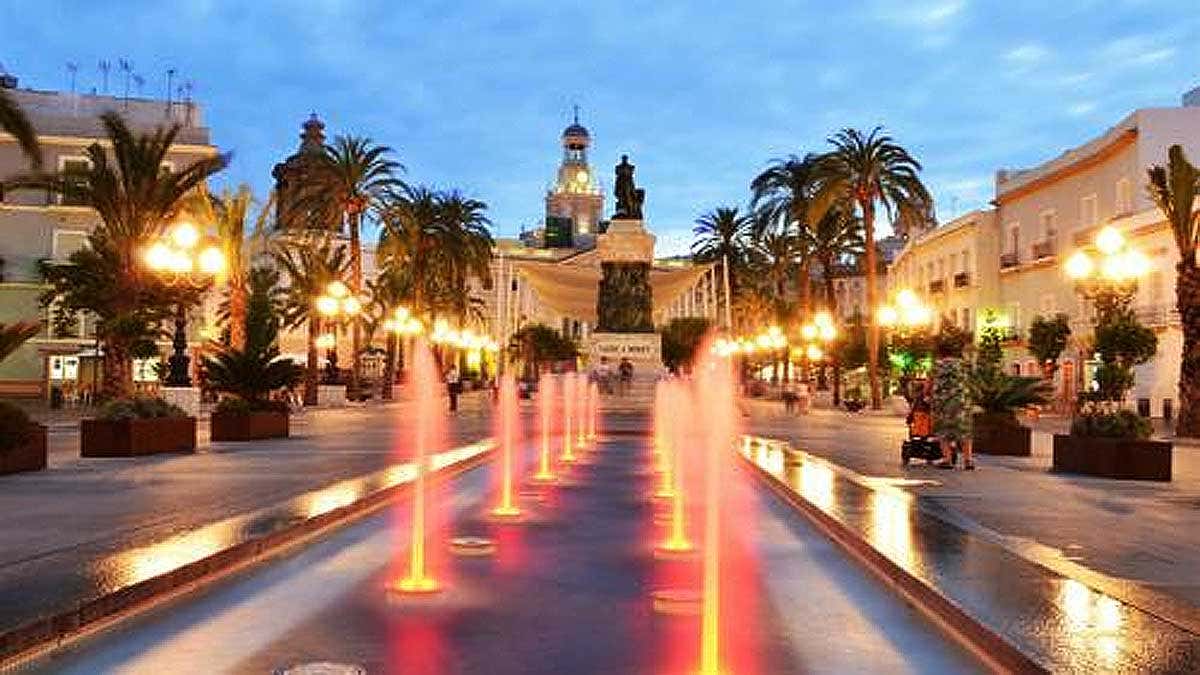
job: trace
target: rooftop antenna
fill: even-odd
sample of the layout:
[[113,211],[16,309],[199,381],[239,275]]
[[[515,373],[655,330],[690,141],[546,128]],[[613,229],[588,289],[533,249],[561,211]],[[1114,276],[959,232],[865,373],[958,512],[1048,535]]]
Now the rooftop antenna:
[[191,80],[187,80],[179,88],[179,96],[184,100],[185,106],[185,126],[191,126],[193,118],[194,109],[192,95],[194,88],[194,82]]
[[99,60],[98,67],[102,76],[102,82],[101,93],[104,95],[108,95],[109,75],[111,68],[111,62],[107,60]]
[[121,58],[119,61],[119,67],[124,74],[124,106],[126,110],[128,109],[130,88],[132,71],[132,64],[128,59]]
[[69,88],[72,95],[76,94],[76,80],[78,68],[77,64],[73,62],[66,62],[66,68],[69,78]]
[[167,117],[171,117],[172,111],[172,91],[173,79],[177,72],[175,68],[168,68],[167,73],[166,102],[165,113]]
[[579,118],[580,106],[577,104],[573,104],[573,121],[575,125],[579,125]]

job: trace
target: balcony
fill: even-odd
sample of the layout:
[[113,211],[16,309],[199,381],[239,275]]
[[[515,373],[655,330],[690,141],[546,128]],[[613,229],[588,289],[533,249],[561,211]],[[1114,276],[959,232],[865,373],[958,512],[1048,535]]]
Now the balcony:
[[1052,237],[1036,242],[1032,245],[1032,255],[1034,260],[1041,260],[1054,257],[1056,253],[1056,241]]
[[1002,254],[1000,257],[1000,269],[1014,268],[1020,264],[1019,254],[1015,252]]
[[1147,305],[1134,305],[1133,309],[1138,320],[1143,324],[1152,328],[1175,326],[1180,325],[1180,317],[1175,305],[1167,302]]
[[953,288],[965,288],[969,286],[970,282],[970,276],[968,272],[957,272],[953,278]]

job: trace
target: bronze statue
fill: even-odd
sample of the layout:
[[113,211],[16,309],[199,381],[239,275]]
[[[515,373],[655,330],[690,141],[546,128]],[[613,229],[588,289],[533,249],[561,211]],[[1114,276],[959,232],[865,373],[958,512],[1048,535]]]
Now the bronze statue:
[[636,188],[633,177],[635,166],[629,163],[627,155],[622,155],[620,164],[615,167],[616,177],[614,189],[614,194],[616,198],[616,205],[613,219],[643,220],[642,210],[645,194],[645,190]]

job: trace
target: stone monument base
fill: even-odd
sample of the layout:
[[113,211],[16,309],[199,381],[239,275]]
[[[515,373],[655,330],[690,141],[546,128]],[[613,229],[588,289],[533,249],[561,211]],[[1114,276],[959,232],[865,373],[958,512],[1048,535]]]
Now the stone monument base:
[[658,374],[663,367],[662,356],[661,335],[657,333],[607,333],[595,332],[590,335],[588,351],[590,368],[595,368],[600,363],[601,357],[607,357],[609,364],[614,368],[625,357],[634,364],[635,374],[641,375]]

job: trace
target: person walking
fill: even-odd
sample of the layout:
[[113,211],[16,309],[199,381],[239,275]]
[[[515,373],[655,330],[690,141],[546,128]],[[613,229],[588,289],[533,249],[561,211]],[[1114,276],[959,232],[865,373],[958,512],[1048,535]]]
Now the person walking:
[[620,388],[621,396],[627,396],[633,379],[634,367],[631,361],[627,358],[622,358],[619,366]]
[[969,371],[966,362],[960,354],[939,345],[937,357],[932,374],[932,409],[934,432],[941,446],[942,460],[935,466],[945,469],[955,468],[952,451],[953,445],[957,444],[961,451],[964,470],[974,470],[972,439],[972,407],[969,394]]
[[447,372],[446,377],[447,388],[449,396],[449,410],[452,414],[458,410],[458,396],[461,390],[461,377],[456,365],[452,365]]

